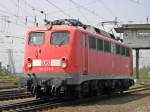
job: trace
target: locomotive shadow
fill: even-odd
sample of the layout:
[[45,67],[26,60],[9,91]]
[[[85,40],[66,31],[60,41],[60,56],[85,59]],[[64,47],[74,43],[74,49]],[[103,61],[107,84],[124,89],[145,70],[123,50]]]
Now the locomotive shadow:
[[[121,96],[113,98],[111,98],[104,100],[100,101],[100,99],[98,103],[97,101],[97,104],[102,105],[113,105],[124,104],[129,103],[133,101],[139,100],[145,97],[150,96],[150,93],[142,93],[144,94],[139,93],[141,94],[137,93],[135,94],[128,94]],[[94,105],[94,102],[93,103]],[[96,102],[95,103],[96,105]]]
[[124,96],[124,94],[121,96],[114,96],[116,97],[112,96],[113,97],[109,96],[104,98],[98,98],[93,101],[94,100],[86,102],[82,103],[80,103],[72,106],[91,106],[96,104],[97,105],[113,105],[124,104],[134,101],[139,100],[145,97],[150,96],[150,93],[135,93],[133,94],[125,94]]

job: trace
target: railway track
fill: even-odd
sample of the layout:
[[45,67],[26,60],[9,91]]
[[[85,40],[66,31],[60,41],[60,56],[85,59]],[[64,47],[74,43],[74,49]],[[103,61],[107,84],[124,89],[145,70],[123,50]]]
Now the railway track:
[[17,88],[17,86],[15,85],[13,86],[12,85],[5,87],[6,86],[2,86],[1,85],[0,90],[3,89],[10,89]]
[[13,111],[14,112],[32,112],[38,110],[42,110],[47,108],[60,106],[65,104],[71,100],[70,98],[61,98],[63,97],[59,98],[45,99],[38,99],[24,102],[12,104],[6,105],[1,106],[0,108],[0,112],[4,111],[4,110],[6,111],[11,110],[11,112]]
[[144,84],[144,85],[137,87],[132,88],[124,92],[127,93],[133,93],[142,91],[150,89],[150,84]]
[[8,94],[0,95],[0,101],[9,100],[11,100],[21,98],[26,98],[33,97],[31,93],[25,92],[24,93],[20,93]]
[[23,89],[20,89],[20,90],[17,88],[13,88],[15,89],[4,89],[0,91],[0,95],[7,94],[12,94],[10,93],[14,94],[13,93],[25,92],[27,90]]
[[0,91],[0,101],[6,100],[10,100],[14,99],[23,98],[32,97],[32,94],[28,92],[25,91],[27,90],[22,89],[20,90],[16,89],[14,90]]
[[14,84],[14,82],[6,81],[0,81],[0,90],[3,89],[8,89],[17,88],[17,85]]
[[102,101],[110,98],[114,98],[121,97],[126,95],[130,95],[130,94],[146,90],[149,90],[150,89],[150,85],[145,85],[143,86],[137,87],[129,89],[130,90],[123,92],[125,93],[119,94],[120,93],[115,93],[111,95],[103,95],[99,97],[95,97],[82,99],[66,98],[60,98],[44,99],[40,99],[29,101],[18,103],[13,104],[5,105],[0,106],[0,112],[7,110],[12,110],[12,112],[31,112],[35,111],[39,110],[38,111],[47,109],[54,108],[62,106],[77,105],[90,102],[89,103],[97,101]]

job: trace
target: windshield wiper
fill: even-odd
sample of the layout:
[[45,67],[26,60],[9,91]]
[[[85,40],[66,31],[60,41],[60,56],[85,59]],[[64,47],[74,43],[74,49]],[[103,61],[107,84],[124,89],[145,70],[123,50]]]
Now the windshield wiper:
[[63,41],[60,41],[59,45],[58,43],[59,46],[63,45],[63,44],[65,41],[65,39],[61,40]]

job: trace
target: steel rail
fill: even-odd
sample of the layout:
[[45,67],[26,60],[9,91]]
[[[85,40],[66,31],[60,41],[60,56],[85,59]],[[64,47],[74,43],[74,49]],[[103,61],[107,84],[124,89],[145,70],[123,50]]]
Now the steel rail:
[[131,90],[138,89],[146,87],[150,87],[150,84],[142,84],[142,86],[135,87],[128,89]]
[[48,103],[52,103],[56,102],[57,99],[57,101],[61,99],[62,98],[55,98],[47,99],[49,98],[44,98],[42,99],[37,99],[29,101],[22,102],[13,104],[4,105],[0,106],[0,111],[7,110],[8,110],[12,109],[10,110],[14,109],[18,108],[16,109],[23,108],[34,106],[43,104]]
[[8,90],[4,91],[6,90],[0,91],[0,95],[9,94],[18,93],[22,93],[27,91],[23,89],[20,89],[22,90],[16,89],[14,90]]
[[23,98],[33,97],[33,95],[32,94],[28,92],[23,92],[25,93],[18,93],[8,94],[0,95],[0,101],[6,100],[10,100],[14,99]]
[[34,100],[22,102],[17,103],[13,104],[4,105],[0,106],[0,111],[4,110],[8,110],[18,108],[25,106],[32,105],[37,103],[37,104],[41,102],[41,103],[44,102],[43,99],[37,99],[35,100]]
[[52,100],[48,102],[37,105],[38,104],[35,105],[23,108],[16,109],[15,111],[18,112],[32,112],[37,110],[41,110],[49,108],[52,108],[65,105],[69,103],[71,100],[72,102],[72,98],[59,98]]

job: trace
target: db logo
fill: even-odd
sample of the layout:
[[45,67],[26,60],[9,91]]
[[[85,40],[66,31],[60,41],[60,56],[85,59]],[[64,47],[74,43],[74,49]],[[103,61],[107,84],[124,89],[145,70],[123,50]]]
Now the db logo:
[[43,66],[50,66],[51,64],[50,60],[43,60],[42,63]]

